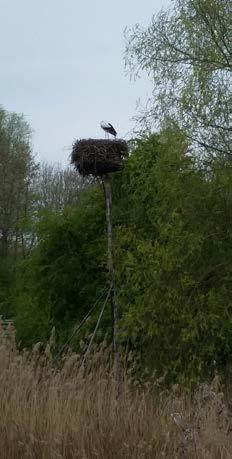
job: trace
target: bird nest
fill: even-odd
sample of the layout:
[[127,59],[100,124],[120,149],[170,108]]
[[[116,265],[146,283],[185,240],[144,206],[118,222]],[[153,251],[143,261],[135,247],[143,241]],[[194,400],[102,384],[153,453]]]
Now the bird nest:
[[107,139],[83,139],[81,140],[76,140],[73,146],[71,157],[71,162],[79,172],[81,175],[89,175],[100,176],[107,173],[119,171],[123,169],[123,158],[128,155],[128,146],[126,141],[118,139],[111,140]]

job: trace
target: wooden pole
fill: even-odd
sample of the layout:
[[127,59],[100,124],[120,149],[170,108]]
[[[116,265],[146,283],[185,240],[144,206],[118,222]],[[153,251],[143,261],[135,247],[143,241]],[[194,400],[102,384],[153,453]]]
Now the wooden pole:
[[103,183],[105,198],[106,212],[107,232],[108,250],[107,265],[111,292],[110,293],[111,310],[112,324],[112,345],[114,368],[114,373],[115,381],[119,382],[120,376],[119,346],[118,343],[118,309],[116,297],[115,286],[114,272],[113,261],[113,242],[112,219],[112,200],[111,183],[110,178],[107,174],[103,176]]

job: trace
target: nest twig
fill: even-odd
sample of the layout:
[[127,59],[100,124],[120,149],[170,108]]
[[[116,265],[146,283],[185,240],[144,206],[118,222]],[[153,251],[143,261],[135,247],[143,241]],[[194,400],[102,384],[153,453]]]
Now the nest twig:
[[76,140],[73,146],[71,157],[71,162],[82,175],[88,175],[101,176],[106,173],[119,171],[123,169],[123,160],[128,154],[128,146],[126,141],[119,139],[110,140],[108,139],[83,139],[79,140]]

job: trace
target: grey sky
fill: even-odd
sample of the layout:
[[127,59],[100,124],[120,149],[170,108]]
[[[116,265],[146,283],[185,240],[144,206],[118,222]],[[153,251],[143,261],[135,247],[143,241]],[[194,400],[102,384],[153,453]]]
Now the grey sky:
[[132,82],[125,75],[123,64],[123,56],[124,46],[123,31],[126,26],[132,26],[136,23],[147,25],[150,21],[152,15],[169,4],[171,0],[118,0],[114,2],[105,0],[0,0],[0,13],[1,17],[0,38],[1,45],[0,54],[1,69],[0,76],[0,103],[9,111],[24,112],[34,131],[34,151],[38,153],[38,158],[67,163],[69,153],[67,149],[75,137],[98,137],[102,135],[99,124],[102,119],[113,122],[120,136],[124,136],[133,126],[132,118],[135,114],[136,102],[139,97],[144,101],[149,94],[149,83],[145,76],[136,82]]

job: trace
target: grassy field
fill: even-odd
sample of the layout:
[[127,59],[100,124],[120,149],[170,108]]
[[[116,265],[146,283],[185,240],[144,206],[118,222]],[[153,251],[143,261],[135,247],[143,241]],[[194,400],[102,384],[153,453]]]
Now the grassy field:
[[78,458],[82,459],[93,458],[109,459],[126,458],[171,458],[203,459],[212,458],[232,458],[232,421],[229,402],[225,400],[224,394],[219,391],[217,377],[210,385],[202,384],[191,398],[176,386],[170,391],[158,391],[155,383],[143,386],[133,381],[129,374],[125,372],[119,395],[116,392],[109,363],[109,352],[104,345],[94,350],[88,358],[88,363],[84,369],[82,356],[70,353],[64,357],[59,368],[53,364],[49,345],[45,348],[37,344],[31,352],[17,351],[13,334],[8,339],[1,337],[0,348],[0,459],[27,458]]

